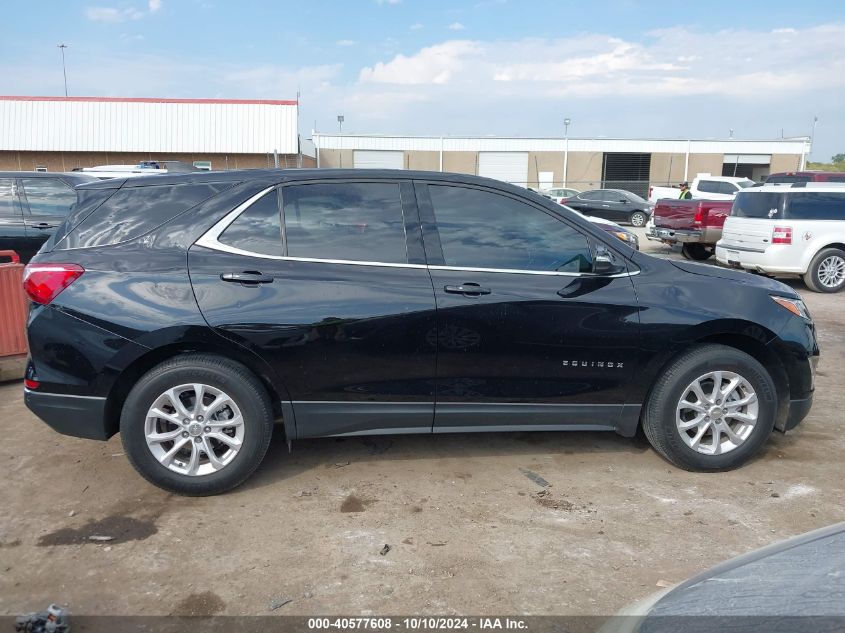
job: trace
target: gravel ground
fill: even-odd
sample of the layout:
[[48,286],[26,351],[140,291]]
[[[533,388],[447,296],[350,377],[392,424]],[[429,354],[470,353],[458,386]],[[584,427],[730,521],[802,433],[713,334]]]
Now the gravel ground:
[[[273,443],[263,466],[246,485],[221,497],[194,499],[172,496],[147,484],[131,469],[117,437],[104,444],[56,435],[24,408],[20,384],[0,384],[0,418],[6,439],[0,446],[0,572],[0,616],[43,608],[52,601],[66,604],[75,614],[486,614],[609,614],[667,583],[674,583],[727,558],[805,531],[845,520],[842,416],[845,400],[837,378],[845,367],[845,296],[816,295],[795,282],[817,321],[822,351],[815,406],[803,425],[787,435],[775,434],[760,457],[738,471],[707,475],[682,472],[659,458],[643,440],[596,433],[412,436],[296,441],[291,455],[280,438]],[[643,241],[643,249],[667,255],[668,249]],[[90,536],[107,536],[113,540],[91,541]]]

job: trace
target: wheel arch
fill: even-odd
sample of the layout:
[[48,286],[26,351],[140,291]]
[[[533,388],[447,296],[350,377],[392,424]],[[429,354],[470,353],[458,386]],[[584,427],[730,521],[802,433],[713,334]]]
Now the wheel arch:
[[729,327],[719,331],[698,331],[682,345],[674,346],[661,360],[644,400],[638,425],[642,426],[642,415],[651,396],[654,386],[669,365],[679,356],[693,347],[709,344],[720,344],[742,351],[761,363],[770,375],[775,385],[777,400],[777,413],[774,428],[784,432],[789,409],[790,393],[788,374],[782,362],[767,344],[775,335],[756,324],[746,324],[753,329],[736,330],[736,324],[731,323]]
[[105,424],[109,436],[116,434],[119,430],[121,412],[126,399],[132,388],[145,373],[161,363],[185,353],[196,353],[213,354],[241,363],[258,379],[267,392],[271,400],[275,420],[283,417],[286,437],[293,439],[294,433],[294,424],[289,398],[286,391],[270,368],[259,357],[232,345],[227,345],[223,342],[195,341],[181,341],[169,343],[148,351],[132,360],[116,377],[107,396],[105,408]]
[[824,250],[830,248],[834,248],[845,251],[845,242],[840,241],[836,241],[829,243],[822,241],[821,246],[813,248],[806,260],[806,269],[804,274],[810,274],[810,269],[816,257]]

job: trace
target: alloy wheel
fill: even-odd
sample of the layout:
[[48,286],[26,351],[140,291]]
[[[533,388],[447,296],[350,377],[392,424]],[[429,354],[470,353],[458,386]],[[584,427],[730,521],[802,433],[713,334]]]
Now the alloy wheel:
[[841,285],[845,279],[845,259],[838,255],[832,255],[827,257],[819,264],[817,273],[819,281],[822,285],[828,288],[835,288]]
[[707,455],[720,455],[736,449],[749,438],[757,422],[759,405],[757,395],[750,383],[739,374],[728,371],[713,371],[696,378],[683,391],[676,410],[676,427],[681,437],[688,446],[699,453]]
[[244,422],[239,408],[233,399],[221,390],[206,384],[195,383],[180,385],[167,390],[156,399],[148,410],[145,420],[145,437],[148,448],[156,459],[171,471],[187,476],[203,476],[219,471],[231,463],[242,446],[244,435]]

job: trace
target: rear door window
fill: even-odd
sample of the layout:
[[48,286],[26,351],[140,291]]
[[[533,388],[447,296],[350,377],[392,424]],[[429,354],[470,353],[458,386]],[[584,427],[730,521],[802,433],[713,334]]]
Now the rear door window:
[[287,186],[282,189],[284,230],[287,256],[292,257],[388,263],[407,263],[405,228],[399,183],[341,183],[319,183]]
[[74,190],[62,181],[56,178],[21,178],[20,180],[29,209],[30,214],[34,216],[66,216],[77,198]]
[[737,186],[730,182],[723,182],[718,183],[720,191],[717,193],[732,195],[736,194],[738,190]]
[[232,187],[231,183],[192,183],[181,185],[159,185],[125,188],[116,192],[83,220],[57,245],[56,249],[82,248],[117,244],[138,238],[226,188]]
[[716,181],[704,180],[700,180],[697,187],[697,190],[702,193],[723,193],[720,182]]

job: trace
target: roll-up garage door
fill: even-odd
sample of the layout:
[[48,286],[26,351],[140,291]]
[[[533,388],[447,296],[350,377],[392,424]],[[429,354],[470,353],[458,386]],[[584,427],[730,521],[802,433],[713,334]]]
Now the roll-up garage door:
[[353,164],[355,168],[384,169],[404,169],[404,151],[366,150],[355,150],[353,154]]
[[478,175],[507,182],[525,187],[528,179],[528,152],[480,152],[478,160]]

